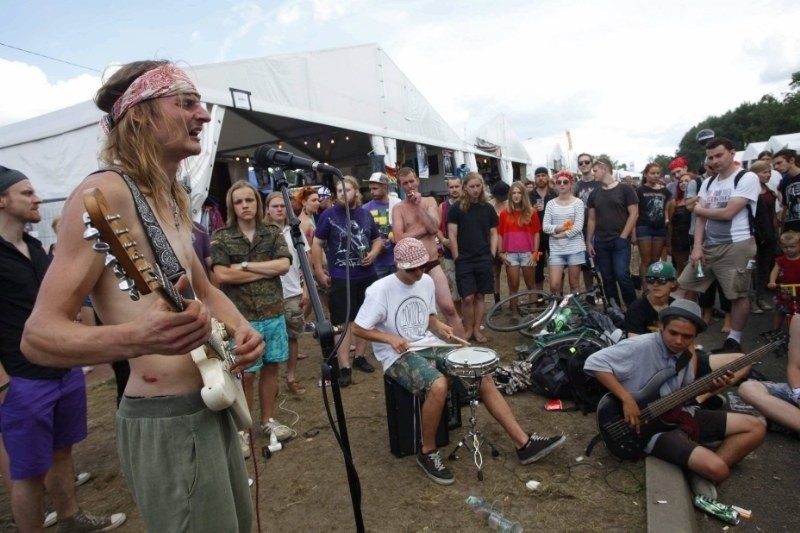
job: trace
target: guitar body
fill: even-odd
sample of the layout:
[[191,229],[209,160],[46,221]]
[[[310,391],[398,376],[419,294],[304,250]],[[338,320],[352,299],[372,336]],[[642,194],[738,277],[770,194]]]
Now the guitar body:
[[204,346],[191,351],[191,356],[200,371],[203,383],[201,395],[206,406],[213,411],[219,411],[230,408],[236,426],[239,431],[246,431],[252,424],[252,420],[240,379],[231,374],[223,361],[214,355],[210,356]]
[[[670,430],[676,426],[664,423],[658,418],[641,422],[639,434],[625,421],[622,402],[611,393],[606,393],[600,401],[597,408],[596,417],[600,434],[606,447],[612,455],[620,459],[635,460],[642,457],[644,449],[652,436],[657,433]],[[642,411],[651,402],[659,399],[659,389],[664,382],[675,375],[673,368],[666,368],[656,373],[640,391],[631,393]]]

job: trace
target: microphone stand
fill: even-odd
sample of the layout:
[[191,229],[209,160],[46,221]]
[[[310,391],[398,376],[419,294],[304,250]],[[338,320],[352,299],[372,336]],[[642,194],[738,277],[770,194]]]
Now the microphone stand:
[[[340,374],[338,359],[335,349],[334,326],[325,318],[320,298],[306,253],[298,218],[293,212],[288,183],[284,174],[284,167],[273,167],[273,175],[276,189],[280,190],[286,206],[287,219],[294,248],[299,261],[317,323],[316,332],[323,356],[321,375],[324,401],[327,408],[327,397],[324,393],[325,380],[330,378],[335,410],[339,428],[337,439],[343,454],[357,531],[361,533],[365,532],[361,510],[361,499],[360,482],[352,458],[344,411],[338,379]],[[335,421],[330,420],[335,436],[337,434]],[[340,180],[344,180],[337,168],[336,174]]]

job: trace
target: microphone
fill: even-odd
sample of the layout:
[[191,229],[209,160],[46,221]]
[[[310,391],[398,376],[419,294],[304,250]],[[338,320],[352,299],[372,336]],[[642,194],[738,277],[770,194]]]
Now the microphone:
[[274,149],[267,145],[262,145],[255,150],[254,157],[255,165],[263,168],[267,168],[271,166],[306,169],[327,173],[339,174],[339,170],[335,167],[320,162],[305,158],[300,157],[290,152],[281,150]]

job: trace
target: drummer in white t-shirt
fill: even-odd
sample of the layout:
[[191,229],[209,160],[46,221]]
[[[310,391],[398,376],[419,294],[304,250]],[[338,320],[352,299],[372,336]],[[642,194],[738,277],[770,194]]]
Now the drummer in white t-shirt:
[[[394,252],[397,272],[375,282],[367,289],[365,298],[353,325],[353,333],[373,343],[373,351],[376,358],[383,366],[384,372],[412,394],[426,393],[422,411],[422,444],[417,456],[417,462],[426,474],[438,484],[448,485],[454,482],[453,474],[448,470],[435,446],[435,434],[440,422],[450,383],[444,373],[444,361],[442,348],[436,356],[432,347],[452,338],[452,328],[436,317],[434,281],[423,270],[429,259],[424,245],[415,238],[404,238],[396,244]],[[536,433],[528,434],[522,429],[491,377],[487,375],[481,379],[480,396],[488,411],[501,425],[514,443],[518,459],[523,464],[529,464],[546,456],[565,441],[565,436],[544,437]]]

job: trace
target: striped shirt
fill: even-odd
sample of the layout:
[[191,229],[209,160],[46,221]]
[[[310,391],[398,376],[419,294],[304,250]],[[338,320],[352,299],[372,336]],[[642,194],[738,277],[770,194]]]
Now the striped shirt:
[[569,205],[559,205],[557,198],[547,203],[544,214],[542,227],[545,233],[552,235],[558,227],[568,220],[572,220],[572,229],[566,232],[567,238],[549,238],[549,255],[569,255],[586,250],[582,229],[584,224],[584,208],[583,203],[579,198],[575,198]]

